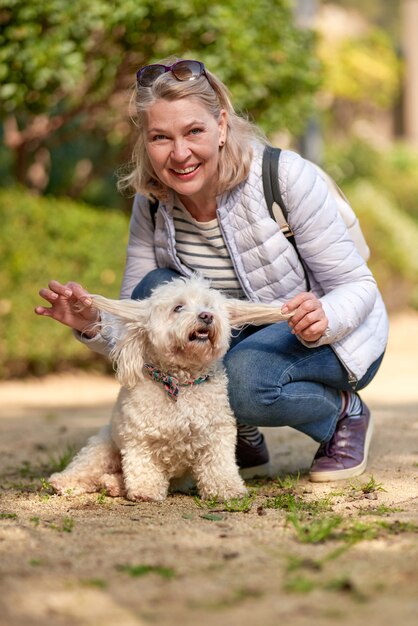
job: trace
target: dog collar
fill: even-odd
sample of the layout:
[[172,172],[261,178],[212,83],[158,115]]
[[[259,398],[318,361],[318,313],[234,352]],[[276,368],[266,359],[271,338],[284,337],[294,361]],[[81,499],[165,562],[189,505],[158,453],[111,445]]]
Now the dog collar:
[[184,383],[180,383],[178,379],[172,375],[161,372],[151,365],[145,363],[144,368],[151,379],[155,381],[163,384],[164,388],[168,395],[173,401],[177,401],[180,389],[180,387],[186,387],[200,384],[206,381],[209,377],[209,375],[205,375]]

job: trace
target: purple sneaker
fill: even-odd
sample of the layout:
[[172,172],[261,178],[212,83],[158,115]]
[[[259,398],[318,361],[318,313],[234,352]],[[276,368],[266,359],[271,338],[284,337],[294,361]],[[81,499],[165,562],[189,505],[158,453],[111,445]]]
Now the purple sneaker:
[[314,458],[310,471],[309,477],[312,482],[321,482],[334,481],[354,477],[363,473],[366,469],[368,453],[373,427],[371,415],[367,406],[362,402],[363,410],[361,416],[346,416],[338,421],[335,432],[330,441],[321,444]]
[[243,438],[238,436],[236,448],[236,455],[237,463],[239,467],[241,476],[245,479],[251,479],[249,478],[268,476],[270,467],[269,462],[269,455],[267,446],[263,434],[262,439],[258,445],[252,445]]

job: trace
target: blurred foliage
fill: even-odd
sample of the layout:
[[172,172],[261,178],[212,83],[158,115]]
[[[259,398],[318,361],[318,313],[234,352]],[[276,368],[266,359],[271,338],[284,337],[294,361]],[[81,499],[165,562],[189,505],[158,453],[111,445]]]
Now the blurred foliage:
[[361,226],[371,250],[371,258],[369,264],[375,275],[389,309],[393,310],[408,306],[418,308],[418,152],[407,145],[400,143],[384,150],[375,148],[366,142],[354,137],[351,141],[328,145],[326,153],[324,166],[345,192],[360,220]]
[[407,213],[418,225],[418,152],[405,143],[398,142],[389,147],[381,149],[375,147],[367,141],[355,137],[341,142],[329,142],[326,147],[325,154],[325,168],[344,189],[359,180],[367,180],[387,196],[392,203],[398,206],[401,211]]
[[352,102],[360,102],[371,103],[382,108],[387,108],[393,104],[399,93],[401,66],[392,41],[383,30],[376,28],[370,28],[367,33],[361,36],[344,38],[322,38],[318,45],[318,55],[323,63],[324,71],[324,79],[323,90],[331,94],[333,99],[341,99]]
[[97,357],[72,337],[70,329],[47,318],[36,316],[33,311],[35,306],[44,302],[37,293],[51,278],[51,271],[55,278],[63,282],[76,279],[90,290],[113,298],[118,297],[120,281],[123,273],[128,227],[127,217],[119,212],[107,211],[68,201],[45,197],[35,197],[25,190],[0,190],[0,218],[1,222],[0,257],[2,261],[0,268],[0,376],[4,377],[29,373],[42,374],[69,365],[90,366],[94,363],[104,367],[104,360]]
[[[128,101],[136,70],[141,65],[171,54],[203,60],[229,87],[238,108],[247,111],[267,131],[287,127],[294,133],[301,130],[313,105],[313,97],[320,80],[320,66],[314,51],[315,36],[312,32],[294,27],[292,0],[158,0],[75,0],[69,3],[63,0],[0,0],[0,116],[4,121],[4,140],[13,155],[14,176],[20,183],[34,187],[40,192],[68,194],[77,198],[85,186],[98,177],[95,168],[110,162],[119,164],[127,160],[127,151],[135,133],[128,117]],[[50,168],[54,166],[56,145],[69,142],[76,146],[75,152],[85,153],[84,162],[74,153],[75,161],[67,159],[65,180],[55,172],[49,177]],[[94,142],[102,154],[98,161],[88,149]],[[97,200],[97,189],[92,186],[89,199]]]

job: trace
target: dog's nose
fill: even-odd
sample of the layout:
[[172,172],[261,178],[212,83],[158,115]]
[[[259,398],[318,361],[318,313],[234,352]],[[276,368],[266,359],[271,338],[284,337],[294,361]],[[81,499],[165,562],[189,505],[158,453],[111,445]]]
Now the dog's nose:
[[206,325],[210,325],[213,321],[213,315],[205,310],[198,315],[198,319],[203,321]]

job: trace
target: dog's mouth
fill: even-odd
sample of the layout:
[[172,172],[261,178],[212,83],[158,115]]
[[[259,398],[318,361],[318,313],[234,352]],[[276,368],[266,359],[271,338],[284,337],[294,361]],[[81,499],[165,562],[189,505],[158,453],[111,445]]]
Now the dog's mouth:
[[209,341],[210,337],[210,332],[208,328],[199,328],[190,333],[189,337],[189,341],[193,342],[194,341],[204,342]]

